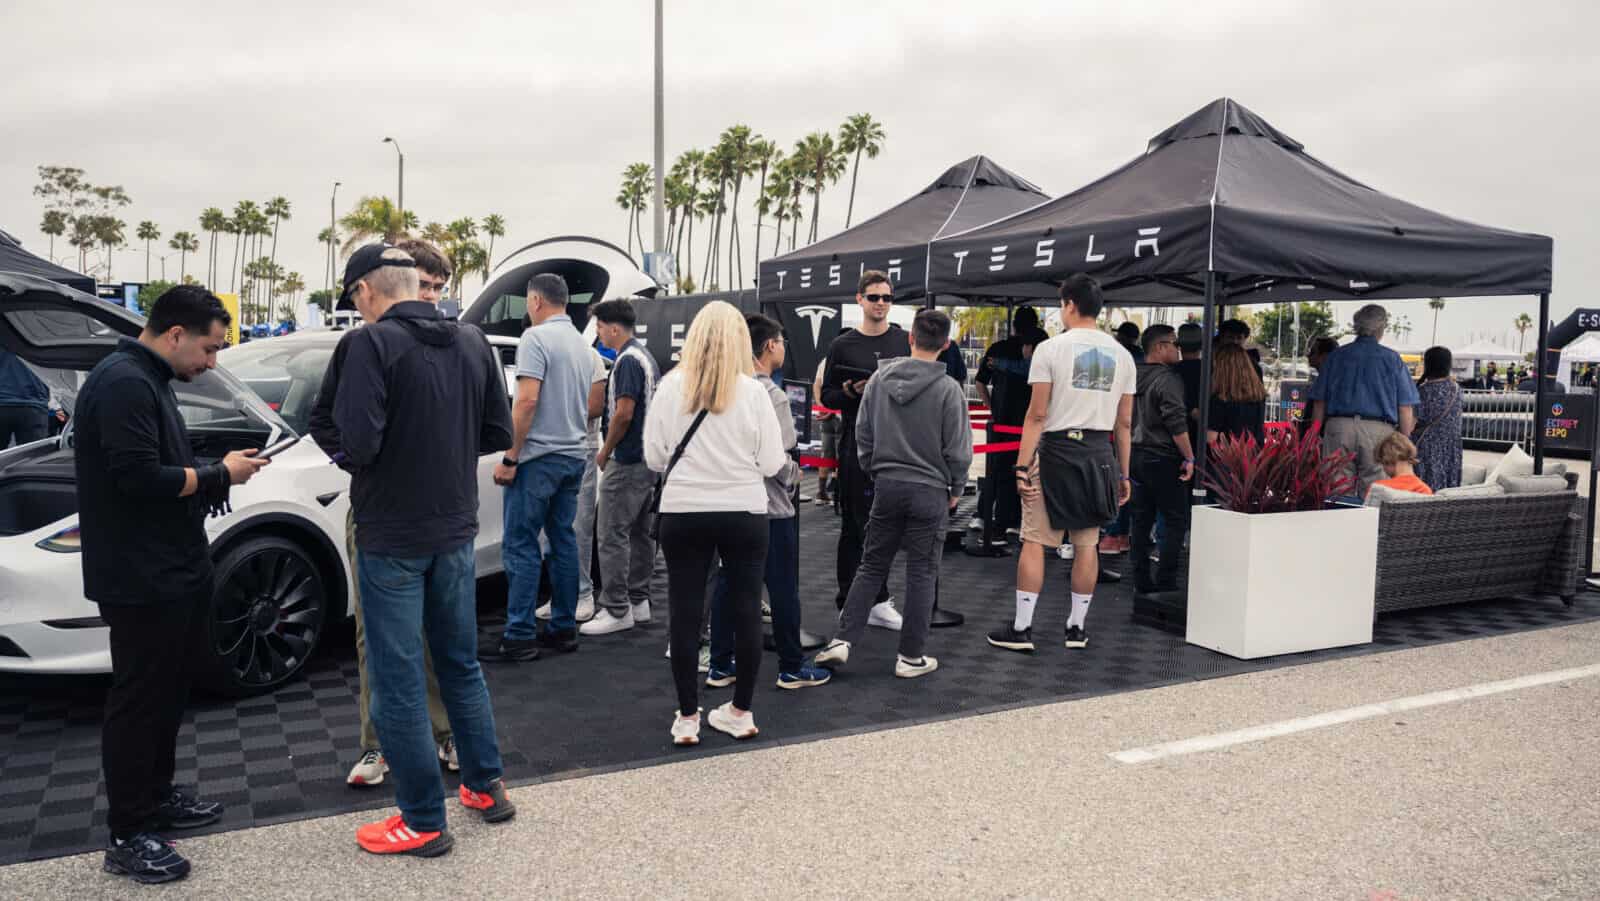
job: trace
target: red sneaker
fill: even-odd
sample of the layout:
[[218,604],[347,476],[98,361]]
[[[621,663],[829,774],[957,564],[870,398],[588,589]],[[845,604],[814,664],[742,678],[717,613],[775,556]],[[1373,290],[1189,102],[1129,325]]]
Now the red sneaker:
[[377,854],[403,854],[424,857],[437,857],[449,852],[453,846],[453,838],[445,831],[419,832],[407,826],[400,814],[383,820],[358,827],[356,837],[358,844],[366,851]]
[[515,805],[507,797],[503,781],[497,779],[491,784],[486,792],[476,792],[470,789],[464,784],[460,785],[459,798],[463,806],[479,811],[484,821],[490,823],[498,823],[511,819],[516,813]]

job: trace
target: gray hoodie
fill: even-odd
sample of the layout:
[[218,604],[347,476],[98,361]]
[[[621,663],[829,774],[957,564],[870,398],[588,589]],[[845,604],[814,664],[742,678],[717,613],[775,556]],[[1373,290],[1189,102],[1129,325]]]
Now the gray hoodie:
[[960,385],[948,376],[945,363],[902,358],[882,363],[864,390],[856,425],[856,449],[862,469],[875,479],[883,478],[944,488],[954,497],[963,492],[972,460],[971,429],[965,397]]

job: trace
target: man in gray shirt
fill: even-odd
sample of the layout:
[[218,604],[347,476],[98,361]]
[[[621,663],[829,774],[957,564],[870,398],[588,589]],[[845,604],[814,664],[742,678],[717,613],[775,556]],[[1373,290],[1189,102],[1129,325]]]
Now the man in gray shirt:
[[[563,278],[546,272],[529,278],[526,305],[533,326],[524,332],[517,353],[517,390],[513,408],[513,444],[493,473],[496,483],[506,487],[502,552],[508,579],[507,625],[501,642],[481,653],[483,659],[513,662],[537,659],[541,648],[572,652],[578,646],[576,619],[578,564],[574,521],[587,452],[585,446],[589,393],[593,371],[592,352],[567,315],[568,290]],[[540,533],[547,538],[552,590],[551,618],[540,633],[535,616],[542,562]]]

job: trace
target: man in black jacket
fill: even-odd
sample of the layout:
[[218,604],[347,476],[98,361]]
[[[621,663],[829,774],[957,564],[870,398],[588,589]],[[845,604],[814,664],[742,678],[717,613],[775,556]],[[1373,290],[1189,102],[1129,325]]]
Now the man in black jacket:
[[461,771],[460,801],[492,823],[507,820],[516,812],[505,794],[489,696],[477,661],[474,542],[478,527],[477,457],[502,451],[511,444],[511,419],[499,363],[481,331],[438,316],[435,305],[418,300],[419,282],[413,259],[400,249],[371,244],[354,253],[344,275],[344,290],[369,324],[349,334],[333,411],[342,453],[353,471],[352,489],[373,717],[394,780],[400,815],[357,828],[357,843],[368,852],[433,857],[447,852],[454,843],[445,823],[444,791],[426,709],[422,650],[425,636],[457,746]]
[[[997,426],[1020,428],[1028,408],[1031,389],[1027,380],[1033,349],[1049,337],[1038,325],[1038,314],[1034,308],[1023,306],[1013,314],[1011,336],[991,344],[980,361],[975,381],[979,400],[990,407],[991,415],[987,430],[987,440],[994,443],[1018,440],[1018,433],[996,431]],[[1016,491],[1013,467],[1017,464],[1017,452],[987,453],[984,484],[979,497],[978,515],[983,521],[983,532],[977,555],[1006,556],[1005,530],[1018,527],[1021,520],[1021,500]]]
[[[863,323],[855,330],[840,334],[830,345],[824,368],[822,405],[841,412],[841,429],[838,441],[838,480],[837,495],[842,517],[837,554],[837,584],[836,606],[842,610],[862,557],[866,524],[870,515],[872,482],[858,462],[855,444],[856,421],[865,384],[877,370],[880,361],[910,355],[910,343],[905,331],[890,323],[888,317],[893,301],[893,288],[884,272],[869,269],[860,278],[856,300],[863,312]],[[898,631],[902,625],[902,617],[895,609],[884,586],[869,614],[867,624]]]
[[[1152,325],[1141,336],[1145,362],[1137,367],[1137,389],[1131,457],[1131,476],[1133,480],[1131,561],[1137,590],[1143,592],[1176,589],[1184,539],[1189,527],[1190,502],[1187,487],[1195,464],[1183,381],[1174,366],[1182,359],[1174,330],[1168,325]],[[1159,514],[1165,522],[1159,570],[1153,582],[1150,573],[1151,534]]]
[[159,832],[207,825],[221,817],[222,807],[173,786],[175,743],[186,700],[194,641],[213,591],[213,570],[204,518],[226,506],[230,485],[243,483],[268,461],[254,459],[255,451],[233,452],[210,466],[197,464],[170,382],[192,380],[215,366],[230,317],[218,298],[199,286],[179,286],[158,298],[138,340],[125,339],[92,371],[79,392],[75,459],[85,597],[96,602],[109,629],[114,679],[106,701],[102,751],[111,838],[103,868],[150,884],[183,878],[191,867]]

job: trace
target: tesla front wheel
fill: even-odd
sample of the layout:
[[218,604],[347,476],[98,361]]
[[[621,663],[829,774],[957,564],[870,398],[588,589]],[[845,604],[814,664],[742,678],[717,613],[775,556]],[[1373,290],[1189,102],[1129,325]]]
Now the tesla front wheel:
[[321,574],[311,557],[293,541],[275,536],[259,536],[237,543],[222,556],[216,566],[216,590],[208,612],[201,657],[210,673],[205,688],[230,696],[245,696],[269,692],[298,675],[320,642],[325,629],[325,590]]

